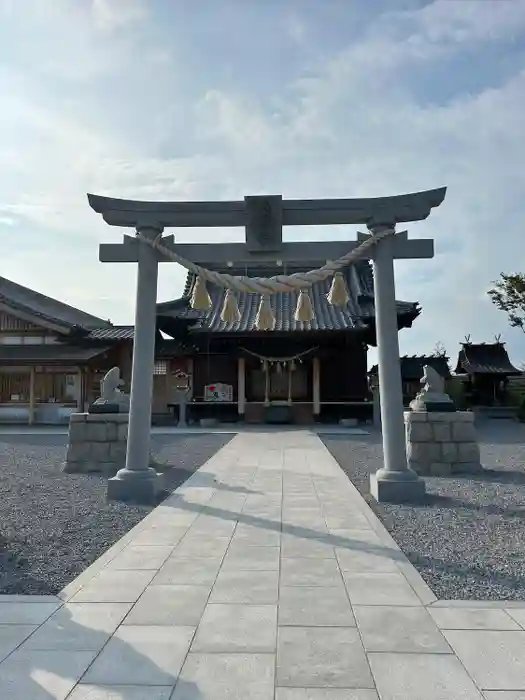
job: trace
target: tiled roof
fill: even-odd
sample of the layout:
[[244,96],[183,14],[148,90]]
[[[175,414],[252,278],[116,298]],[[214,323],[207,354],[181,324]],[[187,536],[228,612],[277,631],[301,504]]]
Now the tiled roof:
[[96,328],[90,331],[88,335],[85,336],[86,340],[131,340],[134,338],[134,326],[109,326],[111,327],[100,328]]
[[458,356],[458,360],[455,372],[459,374],[463,373],[474,374],[519,375],[522,373],[512,365],[505,348],[504,343],[497,342],[490,344],[480,343],[482,344],[463,343]]
[[186,343],[176,340],[170,340],[164,339],[157,343],[155,351],[155,356],[158,358],[162,358],[193,354],[198,349],[190,342]]
[[[448,358],[444,357],[426,356],[404,356],[400,358],[401,368],[401,374],[403,381],[413,381],[420,380],[423,375],[423,366],[428,365],[437,371],[439,375],[445,379],[450,378],[450,369],[448,363]],[[375,375],[378,371],[378,366],[374,365],[368,372],[369,375]]]
[[[310,290],[310,296],[316,317],[310,322],[299,322],[294,319],[297,297],[297,293],[288,292],[271,295],[271,302],[276,322],[275,331],[334,331],[364,328],[366,320],[374,318],[373,279],[371,267],[366,260],[345,268],[345,277],[350,299],[345,308],[332,306],[326,298],[331,286],[331,279],[316,283]],[[260,299],[259,295],[248,293],[235,293],[241,316],[240,322],[224,323],[220,317],[225,290],[214,285],[208,284],[208,291],[212,300],[212,308],[207,312],[195,311],[188,306],[196,276],[189,273],[182,299],[157,305],[157,315],[194,321],[190,330],[225,333],[238,333],[256,331],[255,322]],[[414,318],[419,314],[417,303],[405,302],[397,302],[399,315],[408,315]],[[266,276],[280,272],[267,270],[250,270],[251,276]],[[244,271],[232,269],[231,274],[242,275]]]
[[67,328],[77,327],[87,329],[108,326],[109,322],[77,309],[57,300],[39,293],[9,280],[4,277],[0,277],[0,302],[14,311],[18,310],[30,316],[43,321]]
[[0,361],[18,362],[20,363],[29,362],[33,363],[44,362],[54,362],[58,363],[65,362],[81,362],[89,360],[108,351],[111,348],[105,347],[81,347],[74,345],[61,344],[45,345],[0,345]]

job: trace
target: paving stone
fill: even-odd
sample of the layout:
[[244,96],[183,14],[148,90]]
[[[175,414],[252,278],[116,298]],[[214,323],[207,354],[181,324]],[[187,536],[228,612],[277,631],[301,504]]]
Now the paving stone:
[[188,537],[201,536],[204,534],[210,534],[214,537],[231,537],[236,527],[236,520],[226,520],[215,516],[201,515],[193,522],[188,533]]
[[232,544],[224,559],[223,564],[223,570],[278,570],[280,553],[279,547],[271,547],[265,546],[259,547],[239,544],[234,547]]
[[124,622],[125,625],[168,625],[197,626],[200,620],[210,594],[211,586],[175,585],[160,585],[150,587],[146,590],[129,614]]
[[132,603],[68,603],[61,608],[40,627],[27,641],[24,645],[24,649],[55,650],[97,651],[102,648],[117,628],[131,608]]
[[483,609],[467,608],[459,609],[461,608],[430,607],[428,610],[435,622],[441,629],[455,630],[506,630],[510,631],[515,630],[520,630],[520,626],[512,617],[511,613],[507,614],[504,610],[492,608]]
[[340,571],[335,559],[305,558],[283,558],[281,562],[281,577],[280,581],[282,586],[315,586],[330,587],[340,585],[342,581]]
[[108,564],[108,569],[121,570],[158,570],[169,556],[174,548],[170,545],[166,546],[139,546],[129,545]]
[[174,685],[188,651],[195,629],[191,627],[145,626],[121,626],[104,648],[82,679],[83,683],[91,684],[124,685]]
[[231,546],[240,542],[253,546],[280,546],[281,535],[280,531],[270,530],[259,527],[249,525],[239,524],[234,533]]
[[161,526],[156,527],[150,526],[145,529],[133,539],[133,546],[171,546],[172,548],[179,544],[188,531],[189,526],[169,527],[166,528]]
[[399,570],[394,559],[387,556],[380,552],[376,553],[360,549],[355,550],[349,549],[336,548],[335,551],[339,565],[342,571],[350,573],[398,573]]
[[0,605],[0,624],[38,625],[42,623],[61,606],[57,602],[52,602],[41,603],[17,602],[7,603],[3,602]]
[[152,586],[161,585],[177,585],[184,584],[210,586],[214,584],[216,578],[222,561],[220,558],[215,559],[210,557],[192,558],[182,558],[173,556],[167,559],[154,578],[151,583]]
[[37,629],[37,625],[11,624],[4,625],[0,625],[0,662],[4,659],[11,653]]
[[412,606],[421,605],[421,602],[402,574],[378,573],[354,573],[343,572],[343,577],[352,605],[392,605]]
[[25,650],[19,649],[0,665],[0,700],[64,700],[92,662],[96,652],[84,651],[57,651]]
[[277,672],[277,686],[308,687],[374,688],[369,666],[356,628],[280,627],[278,637]]
[[304,538],[291,535],[283,535],[281,546],[281,556],[288,558],[324,558],[333,559],[335,555],[333,546],[327,541],[322,539]]
[[482,694],[485,700],[525,700],[525,691],[486,691]]
[[298,688],[276,688],[275,700],[379,700],[378,696],[375,690],[367,689],[338,689]]
[[149,570],[128,570],[122,571],[106,569],[102,571],[71,598],[70,602],[78,603],[83,602],[135,602],[140,596],[155,575],[155,571]]
[[245,654],[241,653],[231,654],[198,654],[190,653],[185,663],[171,700],[274,700],[274,678],[275,656],[271,654]]
[[525,630],[525,608],[519,609],[515,608],[515,609],[511,608],[506,610],[509,616],[510,616]]
[[483,700],[482,696],[458,659],[452,654],[411,654],[389,653],[369,653],[368,658],[379,695],[382,700]]
[[301,626],[352,627],[356,624],[346,592],[342,586],[329,588],[297,586],[291,587],[281,586],[279,596],[279,626]]
[[456,654],[480,689],[496,690],[525,690],[525,631],[516,632],[512,631],[460,630],[448,630],[443,633]]
[[424,607],[398,607],[366,606],[354,605],[353,610],[366,652],[445,653],[452,653],[451,648]]
[[191,648],[191,652],[218,652],[275,653],[277,637],[277,606],[271,606],[211,604],[207,606],[198,628],[196,636]]
[[172,686],[133,686],[85,685],[81,684],[76,687],[67,700],[169,700],[172,690]]
[[221,570],[211,593],[210,603],[266,604],[276,604],[278,599],[278,591],[279,571],[253,571]]
[[192,535],[184,538],[175,548],[172,552],[173,556],[181,557],[209,557],[216,558],[225,554],[230,542],[231,537],[218,537],[208,536],[204,537],[202,534]]

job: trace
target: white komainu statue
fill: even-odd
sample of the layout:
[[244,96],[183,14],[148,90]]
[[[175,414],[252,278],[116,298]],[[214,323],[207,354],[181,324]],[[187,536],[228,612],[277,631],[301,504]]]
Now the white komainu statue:
[[120,371],[118,367],[114,367],[106,373],[100,383],[100,389],[101,391],[100,398],[95,401],[95,405],[110,404],[118,405],[120,411],[124,412],[129,411],[129,396],[119,389],[124,383],[120,376]]
[[420,383],[424,385],[421,393],[430,394],[438,394],[441,396],[445,395],[445,384],[444,380],[434,368],[426,364],[423,368],[424,373]]
[[445,392],[445,382],[443,378],[433,367],[426,365],[423,368],[423,376],[419,382],[424,385],[422,389],[416,396],[414,400],[410,403],[411,410],[426,410],[427,404],[453,404],[452,400],[449,395]]

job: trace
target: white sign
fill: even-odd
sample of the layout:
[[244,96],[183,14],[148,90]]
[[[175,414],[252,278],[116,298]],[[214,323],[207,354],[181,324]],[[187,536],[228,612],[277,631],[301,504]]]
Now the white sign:
[[233,402],[233,386],[228,384],[218,383],[215,383],[204,386],[204,400],[211,402]]

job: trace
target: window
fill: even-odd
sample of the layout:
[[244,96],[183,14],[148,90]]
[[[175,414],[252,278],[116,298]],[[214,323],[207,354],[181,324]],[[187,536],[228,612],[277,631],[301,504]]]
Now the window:
[[8,374],[0,374],[0,402],[7,403],[12,401],[29,402],[29,396],[30,378],[29,373],[12,373]]
[[167,373],[168,368],[168,364],[166,360],[158,360],[156,361],[155,361],[153,374],[156,375],[166,375]]
[[44,373],[46,374],[37,374],[35,378],[35,399],[37,402],[46,403],[50,401],[55,401],[60,403],[65,402],[71,402],[68,389],[68,375],[64,374]]

